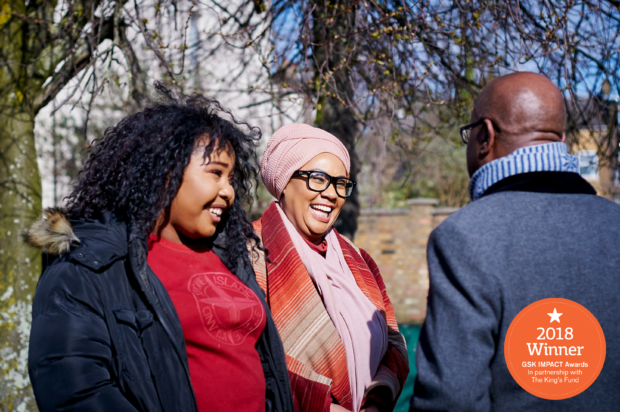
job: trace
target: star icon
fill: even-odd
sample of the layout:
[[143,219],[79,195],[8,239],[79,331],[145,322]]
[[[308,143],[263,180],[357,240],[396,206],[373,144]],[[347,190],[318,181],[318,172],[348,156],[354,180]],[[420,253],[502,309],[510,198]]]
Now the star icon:
[[557,309],[555,307],[553,313],[548,313],[548,314],[551,318],[550,323],[554,322],[552,321],[558,321],[556,322],[560,323],[560,321],[559,317],[563,315],[562,313],[557,313]]

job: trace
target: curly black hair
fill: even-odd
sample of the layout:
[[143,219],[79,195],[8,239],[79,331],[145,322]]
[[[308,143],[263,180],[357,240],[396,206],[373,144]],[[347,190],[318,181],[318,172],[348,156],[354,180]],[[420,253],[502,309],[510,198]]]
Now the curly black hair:
[[[231,207],[226,211],[217,227],[216,235],[224,231],[226,240],[225,256],[230,263],[247,253],[247,243],[260,248],[259,241],[243,208],[252,204],[252,188],[258,186],[258,162],[256,152],[261,136],[260,129],[238,120],[215,99],[199,95],[174,94],[158,82],[155,86],[161,101],[142,111],[124,118],[116,126],[108,128],[100,139],[95,140],[89,157],[80,173],[76,187],[67,198],[68,215],[72,218],[98,218],[107,212],[131,225],[133,232],[146,239],[153,230],[162,211],[168,207],[176,196],[183,179],[183,174],[195,150],[204,148],[204,158],[207,159],[212,152],[233,149],[235,162],[232,178],[232,185],[235,191],[235,199]],[[240,125],[249,130],[245,133],[241,130]]]

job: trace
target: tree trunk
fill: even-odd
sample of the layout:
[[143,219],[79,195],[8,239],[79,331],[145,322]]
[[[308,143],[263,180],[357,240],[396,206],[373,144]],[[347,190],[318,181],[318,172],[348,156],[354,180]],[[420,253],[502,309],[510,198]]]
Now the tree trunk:
[[[354,95],[349,78],[349,69],[347,65],[341,64],[341,58],[347,55],[348,41],[329,41],[348,32],[350,28],[350,22],[334,9],[330,8],[330,3],[326,1],[318,1],[312,15],[316,22],[313,27],[314,43],[318,45],[313,50],[315,65],[315,84],[321,84],[326,79],[325,74],[331,75],[331,82],[329,87],[335,87],[339,93],[350,97]],[[350,178],[356,181],[359,170],[359,160],[355,148],[355,142],[358,132],[358,122],[352,109],[343,103],[331,94],[327,95],[323,89],[317,107],[316,126],[333,134],[343,143],[349,152],[351,163]],[[360,211],[359,196],[357,186],[351,196],[347,199],[335,224],[337,231],[352,240],[357,229],[357,221]],[[326,20],[327,15],[337,15]],[[319,68],[323,68],[323,73],[319,72]]]
[[[101,13],[95,12],[98,2],[69,2],[71,9],[60,24],[50,24],[58,2],[37,2],[22,0],[3,0],[0,17],[0,59],[3,63],[0,69],[0,357],[1,361],[0,380],[0,411],[37,411],[27,371],[28,348],[31,319],[31,305],[41,268],[41,252],[25,245],[20,236],[39,214],[41,209],[41,183],[34,137],[34,119],[38,111],[46,104],[81,70],[86,67],[92,56],[94,38],[99,42],[113,38],[113,18],[99,21]],[[119,31],[121,46],[129,53],[128,60],[132,70],[140,70],[135,55],[125,36],[124,25],[120,18],[116,21],[123,29]],[[132,96],[139,97],[144,77],[133,73]],[[84,31],[90,32],[87,42]],[[112,1],[107,7],[116,5]]]
[[[41,209],[41,181],[38,166],[34,135],[34,116],[25,110],[16,109],[12,111],[8,108],[0,112],[0,354],[2,361],[0,384],[0,411],[37,411],[28,375],[27,366],[30,329],[32,300],[41,268],[41,252],[29,247],[21,240],[21,234],[37,216]],[[12,95],[6,100],[17,100],[19,96]],[[4,101],[6,107],[12,103]]]
[[[327,97],[321,100],[321,109],[317,111],[316,126],[331,133],[339,139],[345,146],[349,152],[351,163],[350,178],[355,181],[357,180],[357,174],[359,170],[360,164],[355,148],[355,141],[358,131],[358,124],[353,112],[350,108],[344,106],[338,100]],[[353,240],[357,227],[357,221],[360,209],[359,196],[357,185],[351,196],[347,199],[335,224],[336,230],[343,235]]]

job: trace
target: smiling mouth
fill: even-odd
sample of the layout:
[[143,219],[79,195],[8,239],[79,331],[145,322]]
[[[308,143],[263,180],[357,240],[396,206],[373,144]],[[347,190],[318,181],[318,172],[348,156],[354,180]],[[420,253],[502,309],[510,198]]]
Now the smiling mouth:
[[207,209],[211,217],[212,221],[216,224],[217,224],[221,221],[223,213],[224,213],[225,209],[224,207],[217,205],[219,206],[211,206],[204,209]]
[[216,216],[221,216],[223,212],[223,209],[221,208],[209,208],[209,212],[215,215]]
[[314,217],[323,222],[329,222],[330,217],[332,212],[334,208],[329,206],[323,205],[312,204],[311,206],[310,204],[311,213],[312,213]]

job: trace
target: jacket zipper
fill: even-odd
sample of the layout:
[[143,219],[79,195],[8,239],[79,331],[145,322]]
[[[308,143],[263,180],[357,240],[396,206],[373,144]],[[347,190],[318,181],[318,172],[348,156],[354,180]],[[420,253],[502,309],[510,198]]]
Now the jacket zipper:
[[[146,299],[149,304],[153,309],[159,321],[167,335],[173,346],[180,360],[183,358],[180,353],[169,329],[165,321],[149,297],[145,289],[144,284],[137,271],[136,270],[134,262],[134,251],[129,253],[130,261],[130,265],[135,278],[136,278]],[[197,402],[188,366],[182,361],[181,361],[188,381],[190,385],[190,388],[192,395],[194,403],[195,411],[198,411]]]

